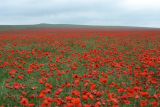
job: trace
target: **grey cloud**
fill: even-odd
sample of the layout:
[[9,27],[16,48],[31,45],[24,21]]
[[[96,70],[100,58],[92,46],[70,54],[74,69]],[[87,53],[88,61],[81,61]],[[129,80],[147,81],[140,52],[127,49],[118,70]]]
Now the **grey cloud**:
[[157,14],[159,10],[151,11],[131,11],[126,9],[119,6],[119,0],[18,0],[10,1],[12,0],[7,0],[3,2],[0,0],[1,4],[0,5],[0,24],[33,24],[40,23],[71,24],[83,24],[100,25],[104,25],[131,26],[145,26],[160,27],[157,23],[160,22],[160,15]]

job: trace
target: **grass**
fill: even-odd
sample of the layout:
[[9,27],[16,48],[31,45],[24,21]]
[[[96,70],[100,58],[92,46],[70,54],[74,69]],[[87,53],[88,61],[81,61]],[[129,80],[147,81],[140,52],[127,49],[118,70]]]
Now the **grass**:
[[[4,47],[0,47],[3,49],[0,53],[2,55],[0,65],[2,67],[6,61],[10,64],[0,68],[0,105],[4,105],[6,107],[19,106],[17,107],[26,106],[26,105],[21,104],[21,97],[28,99],[29,103],[33,103],[37,107],[43,104],[49,97],[53,100],[51,103],[52,106],[66,106],[71,103],[76,107],[77,106],[75,102],[71,102],[76,98],[79,98],[83,106],[89,104],[93,106],[100,102],[102,106],[109,106],[109,107],[117,105],[121,107],[129,107],[138,106],[142,105],[142,101],[147,101],[150,107],[152,102],[159,101],[144,95],[143,97],[140,93],[148,92],[149,96],[153,97],[155,95],[159,94],[159,89],[155,87],[159,85],[158,67],[159,67],[155,60],[150,59],[158,57],[157,47],[159,43],[159,36],[155,36],[155,40],[154,42],[148,38],[134,36],[127,37],[121,36],[123,37],[104,37],[98,36],[90,38],[70,38],[64,39],[63,37],[58,39],[54,39],[54,37],[46,38],[41,39],[38,35],[33,38],[28,38],[23,41],[21,36],[15,40],[10,38],[8,35],[8,38],[0,41],[3,42],[7,40],[7,45]],[[45,93],[47,97],[43,98],[39,98],[39,94],[49,89],[45,84],[51,84],[53,87],[49,93]],[[19,89],[15,89],[13,85],[16,83],[22,84],[24,88],[20,87]],[[12,70],[18,70],[13,79],[9,73]],[[148,61],[154,62],[156,66],[149,66]],[[88,100],[86,101],[83,99],[83,95],[88,95]],[[66,96],[71,96],[72,101],[67,101]],[[96,84],[95,89],[91,89],[91,84]],[[7,81],[9,81],[8,84],[13,88],[6,88]],[[80,95],[73,94],[74,90],[78,91]],[[137,101],[134,95],[139,95],[140,97]],[[128,105],[123,102],[127,100],[131,102]],[[33,72],[29,74],[27,71],[29,69],[33,70]],[[122,88],[125,91],[121,93],[118,90]],[[18,76],[24,76],[24,79],[19,79]],[[138,88],[142,88],[136,92],[134,88]],[[150,76],[145,76],[144,71],[147,70],[146,75]],[[126,99],[122,99],[123,95],[126,96]],[[18,44],[15,46],[11,45],[14,43]],[[124,40],[127,43],[124,47]],[[138,65],[141,70],[137,70]],[[30,98],[33,94],[35,98]],[[157,81],[152,84],[151,81]],[[27,95],[23,95],[24,91]],[[89,98],[93,95],[93,99]],[[47,104],[51,104],[47,100]],[[152,75],[149,73],[153,71]],[[105,81],[101,81],[102,78]],[[33,89],[34,86],[37,89]],[[150,89],[146,89],[147,86]],[[59,92],[60,89],[63,92]],[[145,42],[146,40],[150,43]],[[137,51],[134,50],[136,47]],[[102,103],[104,100],[105,104]],[[67,85],[68,82],[70,86]],[[146,50],[148,54],[146,54]],[[62,104],[59,102],[63,102]],[[148,65],[145,67],[143,66]]]

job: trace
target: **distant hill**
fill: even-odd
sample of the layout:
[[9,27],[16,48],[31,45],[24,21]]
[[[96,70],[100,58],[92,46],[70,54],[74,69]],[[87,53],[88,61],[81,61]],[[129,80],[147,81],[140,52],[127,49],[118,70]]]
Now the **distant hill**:
[[104,26],[88,25],[82,25],[66,24],[54,24],[40,23],[42,24],[28,25],[0,25],[0,31],[16,30],[32,29],[45,28],[91,28],[96,29],[94,28],[98,29],[96,28],[101,29],[159,29],[157,28],[142,27],[138,27],[122,26]]

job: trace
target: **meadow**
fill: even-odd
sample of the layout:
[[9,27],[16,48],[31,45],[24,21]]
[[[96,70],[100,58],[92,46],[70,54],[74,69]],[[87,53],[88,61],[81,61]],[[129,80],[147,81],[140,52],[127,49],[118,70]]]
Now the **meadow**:
[[105,30],[77,29],[53,29],[49,28],[48,29],[22,30],[0,31],[0,107],[159,107],[160,105],[160,30],[134,30],[130,29],[124,30],[114,30],[110,29],[109,31]]

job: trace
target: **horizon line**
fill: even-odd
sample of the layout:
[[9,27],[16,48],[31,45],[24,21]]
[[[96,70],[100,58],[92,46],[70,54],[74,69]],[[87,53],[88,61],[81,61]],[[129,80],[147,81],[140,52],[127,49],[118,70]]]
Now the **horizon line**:
[[131,25],[124,26],[126,25],[100,25],[96,24],[98,25],[92,24],[94,25],[90,24],[64,24],[66,23],[62,24],[60,24],[54,23],[56,24],[50,23],[35,23],[37,24],[33,23],[35,24],[3,24],[1,25],[0,23],[0,26],[30,26],[43,25],[66,25],[70,26],[68,25],[75,26],[82,26],[95,27],[122,27],[135,28],[147,28],[151,29],[149,28],[154,29],[160,29],[160,27],[145,26],[141,26]]

